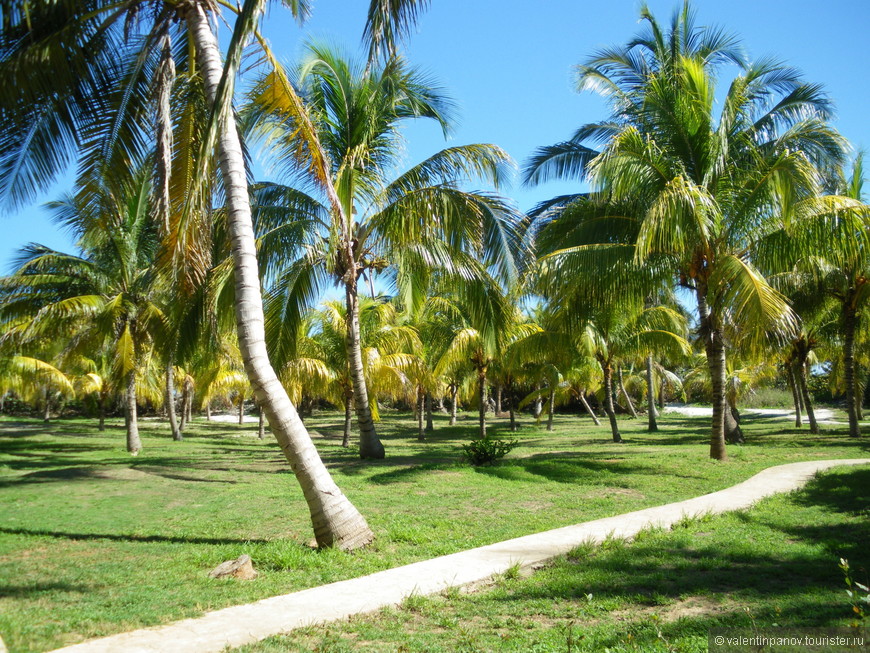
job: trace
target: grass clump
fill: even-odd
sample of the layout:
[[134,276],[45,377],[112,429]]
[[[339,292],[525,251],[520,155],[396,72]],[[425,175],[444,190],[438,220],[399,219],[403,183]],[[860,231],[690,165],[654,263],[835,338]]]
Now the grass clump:
[[474,440],[471,443],[462,445],[464,459],[473,466],[492,465],[518,446],[518,441],[514,440],[503,440],[498,438],[487,437]]

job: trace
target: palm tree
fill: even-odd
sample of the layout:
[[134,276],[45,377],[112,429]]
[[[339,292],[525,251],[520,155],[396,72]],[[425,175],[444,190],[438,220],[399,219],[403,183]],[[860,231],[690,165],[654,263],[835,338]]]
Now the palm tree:
[[[710,457],[725,460],[726,358],[725,319],[729,315],[748,335],[790,331],[797,322],[787,303],[752,262],[759,242],[780,224],[782,197],[809,198],[820,195],[819,169],[827,170],[842,159],[845,143],[827,123],[831,107],[819,86],[805,83],[797,72],[772,60],[746,63],[735,39],[715,28],[699,28],[687,3],[665,30],[644,6],[640,13],[648,28],[626,46],[603,50],[578,68],[578,89],[599,91],[612,105],[610,120],[581,127],[569,142],[539,150],[526,167],[526,181],[533,183],[556,177],[587,173],[599,192],[592,204],[599,209],[574,214],[574,251],[560,246],[562,264],[573,270],[604,270],[605,261],[620,258],[639,275],[668,269],[677,283],[693,292],[697,303],[699,336],[704,344],[714,390]],[[721,102],[721,113],[714,115],[718,71],[722,63],[737,64],[741,71],[731,82]],[[600,154],[585,144],[605,144]],[[593,286],[613,290],[604,282]]]
[[[497,196],[461,190],[461,182],[477,177],[498,187],[504,180],[510,161],[503,151],[492,145],[468,145],[445,149],[392,179],[402,151],[399,124],[411,118],[429,118],[448,130],[452,105],[430,81],[396,56],[374,66],[351,62],[324,46],[312,45],[294,77],[312,119],[330,181],[319,198],[296,187],[264,185],[257,196],[257,222],[265,271],[283,288],[286,311],[280,318],[292,329],[301,309],[330,281],[344,288],[347,320],[347,350],[360,435],[361,458],[382,458],[385,452],[376,434],[366,383],[360,342],[359,284],[388,270],[408,307],[419,306],[433,268],[452,273],[461,258],[499,266],[505,274],[514,274],[515,212]],[[294,164],[294,154],[301,147],[299,116],[288,109],[283,77],[273,72],[260,81],[252,92],[248,115],[252,129],[266,137],[281,164],[305,184],[310,170]]]
[[[4,320],[30,318],[23,339],[37,338],[66,329],[72,334],[70,349],[83,348],[93,350],[108,346],[111,352],[114,372],[123,382],[125,389],[125,408],[128,452],[136,456],[141,448],[137,419],[137,376],[141,373],[154,333],[162,327],[159,290],[155,285],[153,266],[158,240],[149,212],[150,182],[141,172],[121,197],[105,196],[94,205],[83,206],[78,198],[70,196],[49,206],[55,211],[55,220],[77,230],[84,255],[76,256],[54,251],[40,245],[31,245],[23,249],[17,271],[1,281],[6,296],[2,314]],[[85,229],[99,224],[99,229]]]
[[539,332],[540,327],[523,316],[517,307],[511,304],[508,297],[494,281],[487,283],[460,287],[453,297],[442,299],[440,311],[450,314],[446,324],[453,324],[455,328],[435,367],[435,374],[440,377],[451,376],[458,368],[469,367],[473,370],[479,414],[479,439],[486,439],[486,411],[488,398],[489,370],[504,354],[508,345]]
[[[88,142],[89,119],[98,114],[99,100],[116,88],[126,88],[116,63],[119,53],[130,53],[130,42],[142,43],[146,55],[155,50],[156,39],[126,39],[142,16],[155,16],[186,27],[190,50],[194,52],[212,119],[202,139],[202,151],[217,149],[227,204],[228,225],[233,245],[236,286],[235,300],[240,343],[246,367],[259,402],[265,407],[272,429],[299,480],[309,506],[318,545],[350,549],[367,544],[374,537],[363,518],[337,488],[319,458],[295,410],[269,364],[265,348],[261,298],[243,155],[231,109],[234,79],[239,69],[242,48],[256,28],[266,0],[246,0],[239,10],[225,66],[221,64],[220,50],[208,16],[217,8],[210,0],[166,0],[160,4],[145,0],[129,3],[120,10],[115,3],[97,0],[35,4],[21,0],[2,6],[2,43],[10,45],[0,53],[0,68],[5,83],[0,94],[0,145],[1,195],[22,204],[64,168],[71,153],[87,143],[100,148],[105,130],[95,130],[96,136]],[[396,41],[416,18],[424,3],[419,0],[371,1],[366,31],[373,56],[394,51]],[[311,139],[312,148],[299,154],[308,158],[313,170],[323,169],[316,142]],[[297,0],[287,4],[301,18],[308,9],[307,3]],[[118,151],[132,153],[140,141],[134,136]],[[139,92],[121,92],[122,97],[138,100],[147,83],[136,87]],[[135,134],[137,130],[119,130],[111,119],[109,134]],[[51,65],[32,66],[33,62],[45,62],[44,53],[51,58]],[[165,44],[160,30],[150,30],[160,41]],[[128,102],[135,116],[136,102]],[[207,175],[191,175],[194,181]]]

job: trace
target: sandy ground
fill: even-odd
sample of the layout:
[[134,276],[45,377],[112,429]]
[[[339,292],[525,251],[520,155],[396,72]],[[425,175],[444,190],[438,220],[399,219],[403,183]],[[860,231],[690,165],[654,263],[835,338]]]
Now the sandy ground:
[[[669,405],[664,408],[664,412],[676,413],[689,416],[708,416],[712,415],[712,407],[677,405]],[[741,415],[752,415],[766,417],[794,419],[794,411],[786,409],[740,409]],[[817,408],[815,411],[816,419],[821,423],[827,423],[840,424],[841,422],[832,421],[833,411],[825,408]]]

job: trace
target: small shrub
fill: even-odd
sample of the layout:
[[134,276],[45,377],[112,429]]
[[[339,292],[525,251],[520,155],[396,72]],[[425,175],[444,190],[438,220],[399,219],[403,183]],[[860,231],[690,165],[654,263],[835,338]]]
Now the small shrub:
[[462,446],[464,452],[463,456],[465,460],[474,466],[490,465],[503,457],[519,444],[516,440],[503,440],[487,436],[486,438],[474,440],[470,443]]

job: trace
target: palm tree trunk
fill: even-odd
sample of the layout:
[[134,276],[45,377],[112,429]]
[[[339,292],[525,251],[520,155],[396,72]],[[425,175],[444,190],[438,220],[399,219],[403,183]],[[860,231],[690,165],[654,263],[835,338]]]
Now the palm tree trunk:
[[[543,411],[542,406],[542,399],[539,393],[534,402],[533,407],[533,415],[537,421],[539,419]],[[535,391],[540,391],[541,387],[541,383],[537,383],[535,387]]]
[[854,350],[858,319],[856,310],[850,306],[851,301],[847,301],[843,311],[843,343],[844,371],[846,387],[846,403],[849,425],[849,437],[860,437],[860,431],[856,398],[856,382]]
[[819,426],[815,415],[811,397],[808,390],[806,375],[806,360],[797,361],[796,370],[797,382],[804,407],[805,407],[810,427],[811,434],[819,434]]
[[698,280],[696,290],[699,315],[699,332],[704,342],[711,379],[713,408],[710,445],[710,458],[718,460],[727,460],[727,454],[725,442],[725,412],[727,408],[725,391],[726,385],[726,359],[723,335],[720,329],[716,326],[714,317],[707,303],[706,293],[707,289],[706,284]]
[[549,392],[548,403],[548,414],[547,431],[553,431],[554,410],[555,400],[555,388],[551,387]]
[[211,404],[210,400],[205,403],[206,419],[207,421],[211,421],[212,417],[211,412]]
[[127,450],[131,455],[136,456],[141,450],[142,446],[138,430],[137,409],[136,376],[136,370],[132,369],[127,373],[125,399],[125,406],[126,438]]
[[483,439],[487,437],[486,428],[486,415],[487,393],[487,389],[486,368],[478,370],[479,413],[479,438]]
[[495,416],[498,417],[502,413],[503,393],[503,387],[501,383],[496,386],[495,401]]
[[653,360],[651,354],[646,357],[646,375],[648,419],[648,432],[655,432],[658,430],[656,418],[657,414],[655,403],[655,397],[653,387]]
[[625,387],[623,377],[621,365],[618,365],[617,371],[619,390],[625,398],[630,413],[633,419],[637,419],[638,415],[631,399]]
[[511,397],[509,401],[509,408],[510,430],[512,432],[517,432],[516,414],[515,410],[513,397]]
[[604,375],[604,398],[605,410],[609,419],[612,433],[613,442],[618,443],[623,442],[619,431],[614,408],[613,397],[613,389],[612,384],[613,369],[608,361],[602,364]]
[[[269,362],[265,344],[264,322],[254,233],[252,224],[245,164],[236,126],[231,116],[219,127],[218,154],[227,206],[227,224],[232,243],[235,286],[235,306],[239,345],[246,370],[256,396],[263,406],[277,440],[299,482],[308,506],[318,547],[333,546],[347,550],[359,548],[371,542],[374,536],[363,517],[335,484],[319,456],[297,412]],[[187,5],[184,16],[193,41],[209,104],[214,104],[222,69],[217,41],[208,19],[205,0]]]
[[377,436],[371,411],[363,367],[360,335],[358,290],[355,275],[348,273],[353,279],[346,281],[345,285],[346,301],[346,319],[347,331],[346,342],[350,373],[354,391],[354,400],[360,437],[360,459],[384,459],[385,451],[383,445]]
[[345,415],[344,416],[344,425],[342,447],[349,448],[352,426],[353,402],[353,395],[352,390],[345,393],[344,402]]
[[44,398],[43,423],[50,423],[50,390],[47,385],[44,389]]
[[262,406],[258,406],[258,437],[261,441],[265,439],[265,417],[264,412]]
[[802,427],[802,413],[803,407],[802,398],[796,380],[794,361],[787,361],[785,365],[786,376],[789,387],[792,393],[795,413],[795,427],[798,428]]
[[726,407],[724,419],[725,425],[725,435],[727,444],[741,444],[745,442],[745,437],[740,424],[740,414],[736,404],[732,403],[726,398]]
[[592,419],[596,426],[600,426],[600,422],[585,397],[585,392],[581,391],[578,396],[581,403],[586,411]]
[[425,410],[426,426],[425,430],[428,432],[433,432],[434,428],[432,406],[432,397],[427,392],[424,396],[424,406]]
[[240,393],[239,397],[238,412],[238,423],[241,427],[244,423],[244,403],[245,399],[244,394]]
[[450,418],[449,425],[453,426],[456,424],[457,416],[457,405],[458,385],[452,383],[450,387],[451,397],[450,401],[451,403],[450,414]]
[[418,441],[425,441],[424,420],[424,410],[425,412],[424,404],[425,402],[423,389],[419,387],[417,389],[415,401],[415,413],[418,430]]
[[175,407],[174,367],[174,355],[170,354],[166,363],[165,384],[165,402],[167,413],[169,420],[172,438],[176,442],[182,439],[181,431],[178,426]]

